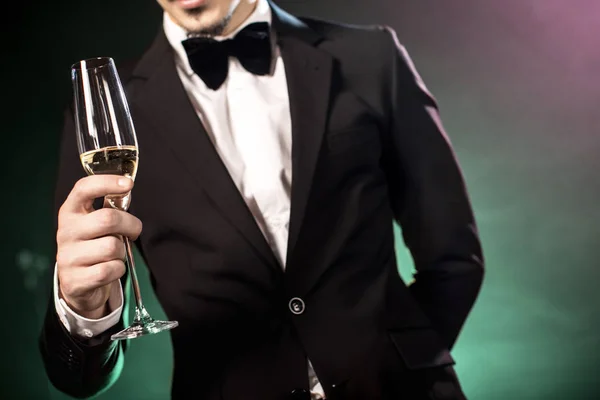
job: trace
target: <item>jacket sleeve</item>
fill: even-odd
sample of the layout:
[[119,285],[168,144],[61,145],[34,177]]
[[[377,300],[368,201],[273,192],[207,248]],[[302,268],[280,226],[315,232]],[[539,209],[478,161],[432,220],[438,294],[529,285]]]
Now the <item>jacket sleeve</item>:
[[460,168],[439,116],[436,102],[425,86],[403,46],[399,43],[393,30],[385,28],[388,44],[386,53],[390,55],[385,70],[386,81],[383,88],[386,93],[388,134],[385,138],[383,162],[389,184],[389,193],[395,217],[401,228],[404,240],[413,258],[416,272],[409,289],[450,349],[453,345],[478,295],[483,279],[483,254],[472,209]]
[[[47,375],[52,384],[59,390],[71,396],[78,398],[86,398],[98,393],[107,388],[117,380],[121,370],[126,341],[111,341],[109,336],[123,329],[124,323],[123,318],[113,327],[97,336],[90,339],[85,339],[71,335],[60,320],[51,296],[39,340],[39,346]],[[55,230],[58,211],[76,181],[85,175],[78,154],[72,111],[68,109],[65,116],[65,122],[61,142],[55,200]],[[127,309],[127,296],[125,290],[125,300],[124,309]],[[120,280],[124,286],[128,280],[124,278]]]

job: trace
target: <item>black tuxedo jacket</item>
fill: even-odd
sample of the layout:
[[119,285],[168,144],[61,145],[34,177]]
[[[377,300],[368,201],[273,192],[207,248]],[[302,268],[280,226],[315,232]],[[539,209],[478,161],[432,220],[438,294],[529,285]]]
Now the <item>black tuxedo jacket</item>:
[[[393,31],[384,27],[352,27],[308,19],[297,19],[273,5],[274,29],[285,65],[290,99],[293,132],[291,213],[286,271],[282,270],[200,123],[177,76],[172,51],[162,31],[144,56],[130,68],[121,70],[138,136],[141,159],[130,211],[145,223],[137,245],[150,270],[154,289],[169,319],[178,320],[181,325],[171,332],[174,354],[173,397],[179,399],[271,400],[288,399],[294,389],[298,399],[308,389],[307,356],[331,399],[386,399],[404,395],[412,383],[405,379],[409,374],[454,364],[449,352],[476,298],[482,279],[482,256],[473,215],[459,167],[439,119],[434,100],[424,86]],[[49,377],[57,388],[77,397],[89,396],[110,384],[128,343],[109,341],[110,334],[122,328],[123,323],[91,341],[72,337],[60,323],[51,301],[39,343]],[[57,202],[60,206],[83,171],[78,158],[72,116],[68,110],[58,177]],[[416,280],[407,287],[398,274],[394,249],[393,220],[398,221],[417,268]]]

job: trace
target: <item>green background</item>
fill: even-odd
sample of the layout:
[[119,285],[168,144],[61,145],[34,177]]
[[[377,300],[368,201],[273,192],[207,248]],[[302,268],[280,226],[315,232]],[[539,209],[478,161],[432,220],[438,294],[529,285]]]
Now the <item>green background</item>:
[[[464,171],[479,224],[488,269],[482,292],[454,351],[458,372],[469,399],[600,399],[600,294],[600,206],[600,156],[600,53],[598,49],[600,0],[335,0],[289,1],[278,2],[291,12],[354,23],[383,23],[394,27],[441,106],[442,117]],[[50,291],[54,249],[52,196],[63,108],[70,94],[69,65],[85,57],[112,56],[118,63],[142,53],[154,36],[162,18],[159,6],[150,0],[68,2],[22,2],[4,13],[2,72],[2,182],[1,269],[2,343],[0,399],[67,399],[47,383],[37,349],[37,338]],[[172,363],[168,335],[137,339],[130,348],[121,379],[99,399],[168,399]],[[151,292],[145,268],[141,268],[142,288],[151,311],[161,314]],[[411,263],[401,242],[397,241],[402,275],[410,279]]]

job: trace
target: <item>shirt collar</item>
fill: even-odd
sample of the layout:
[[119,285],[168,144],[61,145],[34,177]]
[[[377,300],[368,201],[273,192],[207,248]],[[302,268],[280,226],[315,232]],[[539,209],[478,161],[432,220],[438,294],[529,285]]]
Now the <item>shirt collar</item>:
[[[181,42],[189,37],[188,33],[185,29],[178,25],[164,11],[163,18],[163,27],[167,40],[175,52],[175,60],[178,66],[184,70],[189,75],[195,74],[188,62],[187,54]],[[270,25],[272,21],[272,15],[268,0],[257,0],[256,8],[253,12],[236,30],[225,36],[218,36],[213,38],[216,40],[223,40],[231,38],[248,25],[252,23],[262,22],[266,22]]]

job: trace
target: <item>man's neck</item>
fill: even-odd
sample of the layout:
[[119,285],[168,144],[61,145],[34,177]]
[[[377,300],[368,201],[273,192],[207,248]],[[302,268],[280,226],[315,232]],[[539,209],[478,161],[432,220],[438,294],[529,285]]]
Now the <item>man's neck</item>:
[[223,31],[222,36],[227,36],[233,32],[241,25],[247,20],[257,7],[258,1],[256,0],[240,0],[239,4],[236,7],[231,16],[231,18]]

